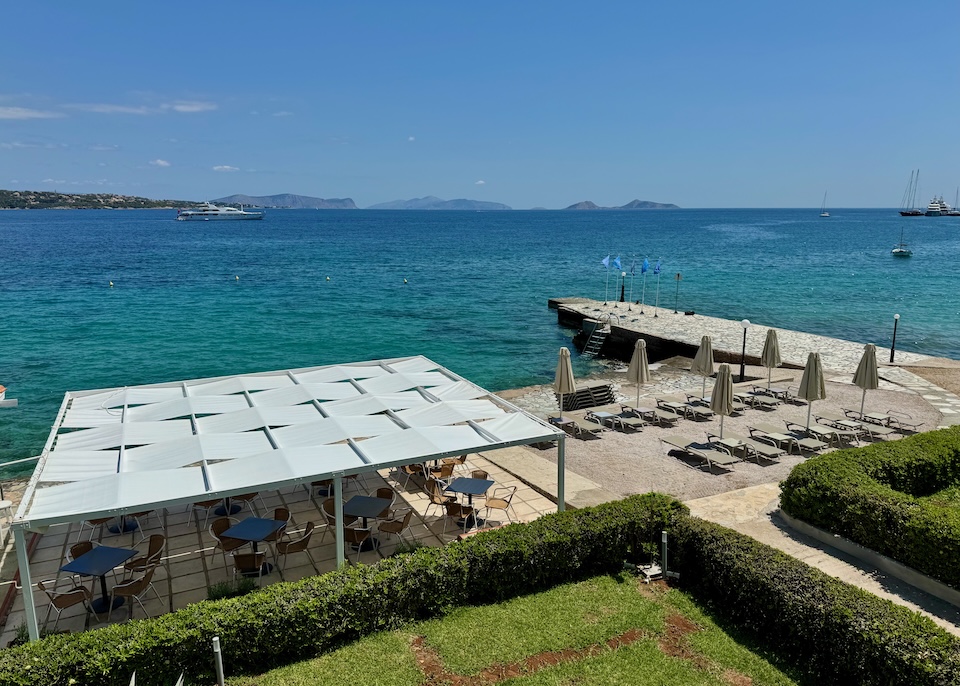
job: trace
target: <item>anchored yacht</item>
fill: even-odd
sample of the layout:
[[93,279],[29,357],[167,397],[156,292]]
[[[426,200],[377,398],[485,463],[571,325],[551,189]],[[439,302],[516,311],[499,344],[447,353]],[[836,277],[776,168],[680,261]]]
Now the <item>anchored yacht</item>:
[[259,220],[263,218],[264,212],[253,212],[245,211],[241,208],[225,207],[217,206],[211,203],[207,202],[201,204],[198,208],[194,209],[179,210],[176,219],[180,221],[249,220]]

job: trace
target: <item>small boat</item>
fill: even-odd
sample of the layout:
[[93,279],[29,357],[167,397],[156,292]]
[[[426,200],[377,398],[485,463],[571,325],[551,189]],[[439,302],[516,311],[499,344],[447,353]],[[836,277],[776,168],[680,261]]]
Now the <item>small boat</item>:
[[825,191],[821,208],[820,217],[830,217],[829,213],[826,209],[826,197],[827,193]]
[[217,206],[209,202],[205,202],[195,209],[178,210],[176,220],[182,221],[259,220],[263,218],[264,212],[253,212],[245,211],[241,208],[225,207]]
[[907,244],[903,240],[903,229],[901,232],[900,242],[897,243],[891,251],[891,254],[896,257],[909,257],[912,255],[912,251],[907,248]]
[[0,385],[0,408],[9,407],[16,407],[19,402],[15,399],[5,399],[6,388],[2,385]]

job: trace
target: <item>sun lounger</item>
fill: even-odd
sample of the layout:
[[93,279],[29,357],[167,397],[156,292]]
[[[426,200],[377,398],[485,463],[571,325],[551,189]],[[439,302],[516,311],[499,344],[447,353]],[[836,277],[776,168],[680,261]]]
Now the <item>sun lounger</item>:
[[606,406],[587,413],[586,420],[594,421],[614,429],[618,428],[622,431],[639,431],[649,423],[644,419],[622,410],[618,407],[614,408],[610,406]]
[[913,433],[917,433],[920,427],[923,423],[918,423],[914,422],[912,417],[908,414],[894,410],[888,410],[887,414],[890,418],[889,426],[896,429],[902,433],[908,432]]
[[556,417],[551,417],[549,421],[563,429],[564,431],[577,438],[585,440],[600,438],[599,433],[605,430],[603,426],[595,422],[591,422],[579,417],[570,416],[563,417],[562,421]]
[[[843,409],[844,414],[848,417],[861,421],[870,435],[887,436],[894,432],[901,432],[908,431],[916,433],[920,424],[911,423],[909,415],[899,414],[892,410],[887,413],[872,412],[861,414],[859,410],[849,409]],[[872,430],[873,425],[891,431],[880,431]]]
[[788,454],[792,452],[793,446],[797,447],[798,453],[805,451],[818,453],[824,448],[829,447],[827,443],[803,434],[782,430],[773,424],[757,423],[748,427],[751,437],[786,450]]
[[707,407],[705,407],[688,403],[686,405],[688,413],[696,420],[708,420],[712,418],[715,413]]
[[668,451],[672,448],[688,456],[701,460],[701,467],[705,465],[712,471],[714,464],[727,467],[739,461],[738,459],[727,453],[711,447],[702,448],[700,443],[686,437],[676,437],[666,436],[660,438],[661,442],[669,446]]
[[780,400],[774,397],[769,395],[750,392],[735,392],[733,397],[737,400],[754,408],[759,408],[767,410],[775,409],[780,404]]
[[651,424],[655,423],[662,427],[665,426],[676,426],[681,418],[681,416],[674,412],[666,409],[637,406],[631,403],[622,403],[621,406],[624,413],[632,413]]
[[670,411],[681,416],[686,417],[691,407],[689,404],[670,398],[656,398],[657,409]]
[[837,430],[842,437],[844,432],[851,434],[858,440],[866,431],[863,423],[852,420],[842,415],[827,411],[821,411],[814,414],[815,419],[820,423],[831,427]]
[[796,432],[801,433],[817,440],[832,445],[835,441],[839,447],[842,441],[846,441],[848,444],[857,439],[856,432],[839,429],[818,424],[812,424],[808,427],[798,423],[786,421],[787,428],[792,432]]
[[779,461],[780,458],[788,453],[781,448],[736,433],[729,432],[725,435],[730,438],[740,440],[745,447],[747,455],[752,453],[756,458],[759,465],[760,458],[772,461]]

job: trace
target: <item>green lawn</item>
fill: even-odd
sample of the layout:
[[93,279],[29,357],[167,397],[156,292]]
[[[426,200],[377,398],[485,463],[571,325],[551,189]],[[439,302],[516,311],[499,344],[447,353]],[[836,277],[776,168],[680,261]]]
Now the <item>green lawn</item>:
[[[229,679],[231,686],[295,686],[320,683],[326,686],[373,684],[380,686],[417,686],[429,680],[418,664],[418,657],[430,664],[432,684],[448,683],[453,675],[469,677],[462,683],[586,686],[590,684],[735,684],[744,683],[782,685],[799,683],[724,632],[683,592],[645,585],[630,574],[603,576],[495,605],[461,608],[441,619],[414,624],[402,630],[367,637],[326,655],[255,676]],[[611,649],[607,640],[623,635],[627,639]],[[544,659],[562,654],[557,663]]]

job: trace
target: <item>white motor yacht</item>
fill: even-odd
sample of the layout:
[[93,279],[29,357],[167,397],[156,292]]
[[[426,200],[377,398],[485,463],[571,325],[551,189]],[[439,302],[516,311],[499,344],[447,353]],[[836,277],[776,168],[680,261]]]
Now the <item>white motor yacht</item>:
[[253,212],[245,211],[241,208],[225,207],[217,206],[211,203],[207,202],[202,204],[197,208],[193,209],[179,210],[176,219],[180,221],[246,220],[259,220],[263,218],[264,212]]

